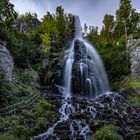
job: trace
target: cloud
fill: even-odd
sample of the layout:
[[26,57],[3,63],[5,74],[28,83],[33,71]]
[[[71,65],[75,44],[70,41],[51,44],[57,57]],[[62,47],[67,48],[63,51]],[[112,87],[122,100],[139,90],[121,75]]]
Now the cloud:
[[[34,12],[36,12],[38,16],[40,19],[49,11],[52,13],[54,13],[57,6],[63,5],[62,6],[68,14],[69,13],[75,14],[80,16],[81,21],[82,25],[85,23],[89,24],[87,25],[99,26],[99,28],[101,28],[104,15],[106,14],[110,14],[115,15],[115,12],[116,10],[119,6],[119,0],[9,0],[15,5],[15,9],[21,13],[23,14],[24,13],[29,11]],[[132,0],[132,5],[133,3],[134,8],[140,11],[140,6],[139,8],[140,2],[140,0]]]
[[42,5],[37,4],[34,0],[11,0],[9,1],[15,5],[15,9],[18,13],[23,14],[26,12],[30,12],[29,11],[33,13],[35,13],[33,12],[37,13],[38,17],[41,18],[45,13],[44,9],[40,6]]

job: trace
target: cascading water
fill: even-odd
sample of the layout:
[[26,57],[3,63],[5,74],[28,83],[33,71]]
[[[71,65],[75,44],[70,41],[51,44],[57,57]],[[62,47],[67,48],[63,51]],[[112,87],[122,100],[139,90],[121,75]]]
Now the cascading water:
[[75,36],[71,44],[71,47],[66,51],[64,59],[65,59],[64,83],[64,87],[62,105],[60,109],[59,108],[60,119],[51,127],[44,133],[37,136],[32,137],[31,140],[45,140],[49,139],[49,136],[54,135],[56,140],[59,140],[59,137],[55,134],[55,130],[57,126],[64,122],[68,121],[70,125],[69,129],[71,133],[69,136],[71,140],[76,140],[78,136],[82,136],[82,140],[90,140],[90,132],[91,132],[89,127],[86,123],[76,119],[73,120],[69,118],[71,115],[77,113],[75,112],[86,113],[90,113],[92,118],[95,118],[96,114],[96,109],[91,105],[87,105],[84,109],[80,108],[78,103],[77,102],[75,106],[73,103],[73,97],[70,97],[77,92],[81,95],[93,97],[97,96],[108,91],[109,91],[109,87],[107,77],[101,60],[95,49],[86,41],[82,38],[82,34],[80,21],[78,16],[75,16]]
[[[74,93],[79,92],[78,94],[82,95],[83,96],[87,96],[94,97],[106,92],[109,91],[109,86],[106,73],[105,72],[103,64],[101,59],[94,47],[88,43],[85,39],[82,38],[82,34],[80,21],[78,16],[75,16],[75,36],[72,42],[72,44],[70,48],[66,51],[65,58],[65,65],[64,82],[64,86],[65,90],[64,95],[65,97],[70,96],[72,95],[70,94],[76,94]],[[75,76],[74,74],[75,72]]]
[[64,96],[67,97],[71,96],[71,85],[72,79],[71,81],[72,77],[72,70],[74,59],[74,41],[77,39],[82,39],[82,33],[80,23],[79,17],[77,16],[75,16],[75,36],[71,44],[71,47],[66,51],[65,56],[65,64],[66,62],[65,66],[64,81],[64,88],[65,86]]

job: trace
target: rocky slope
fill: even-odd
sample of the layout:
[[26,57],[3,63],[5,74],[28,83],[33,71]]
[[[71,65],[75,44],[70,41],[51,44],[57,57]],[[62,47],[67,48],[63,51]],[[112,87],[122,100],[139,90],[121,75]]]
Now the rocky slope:
[[[140,108],[131,104],[125,97],[122,96],[127,95],[126,91],[120,91],[117,93],[108,93],[98,97],[94,99],[90,99],[78,97],[67,98],[67,104],[71,104],[72,110],[70,110],[66,106],[65,110],[65,114],[69,112],[69,118],[64,121],[57,122],[54,128],[54,132],[52,133],[48,133],[47,136],[44,134],[40,137],[34,137],[33,140],[39,140],[42,138],[45,140],[54,140],[58,139],[63,140],[68,140],[72,139],[81,140],[85,140],[83,139],[89,140],[91,139],[91,135],[95,133],[98,129],[105,125],[112,124],[114,125],[117,130],[118,133],[122,135],[124,139],[131,139],[129,140],[139,139],[140,133],[139,134],[140,127],[139,129],[140,123]],[[58,113],[61,117],[60,118],[62,117],[59,108],[65,104],[63,104],[66,99],[63,99],[63,97],[54,95],[52,93],[50,94],[47,93],[45,96],[47,100],[48,100],[57,107]]]

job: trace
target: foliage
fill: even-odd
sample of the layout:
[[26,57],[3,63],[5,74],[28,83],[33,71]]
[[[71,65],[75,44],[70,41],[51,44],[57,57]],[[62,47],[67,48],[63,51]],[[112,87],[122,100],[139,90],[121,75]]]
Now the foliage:
[[[0,0],[0,8],[1,6],[0,11],[0,25],[4,25],[3,24],[4,21],[6,24],[14,20],[17,16],[17,14],[14,9],[14,5],[9,2],[9,0]],[[1,30],[1,26],[0,28]]]
[[23,70],[18,70],[16,73],[17,77],[12,81],[8,81],[5,77],[4,72],[0,72],[0,105],[2,109],[4,107],[10,105],[19,101],[23,100],[32,95],[36,93],[35,92],[32,87],[33,85],[33,79],[31,71],[27,69]]
[[15,80],[20,82],[21,83],[29,86],[32,87],[34,83],[33,73],[32,69],[16,69],[15,67],[14,76]]
[[11,134],[7,133],[0,135],[0,140],[19,140],[17,137]]
[[44,81],[43,79],[45,85],[50,86],[52,85],[53,77],[54,73],[56,73],[57,65],[62,58],[62,56],[64,53],[64,48],[65,50],[68,45],[67,44],[67,40],[70,36],[71,32],[71,29],[70,28],[72,15],[67,15],[64,11],[64,9],[60,6],[59,5],[56,9],[56,13],[54,14],[52,14],[49,12],[46,13],[48,14],[43,17],[41,26],[40,31],[40,37],[42,41],[41,48],[42,51],[45,58],[47,58],[49,63],[46,71],[43,75],[44,78],[45,76]]
[[44,79],[44,83],[47,85],[51,85],[52,83],[53,72],[49,71],[47,71],[47,72]]
[[8,140],[9,136],[16,136],[15,140],[18,139],[16,140],[20,139],[25,140],[29,139],[33,136],[43,132],[50,126],[50,123],[54,123],[58,117],[55,111],[53,111],[55,107],[56,106],[51,105],[46,99],[41,98],[31,107],[27,107],[23,110],[21,110],[20,114],[14,115],[16,116],[4,117],[0,117],[0,127],[2,131],[0,136],[5,136]]
[[103,26],[100,32],[97,31],[95,27],[89,26],[89,32],[86,37],[95,45],[103,60],[111,83],[113,83],[120,80],[118,79],[124,79],[121,77],[124,77],[130,74],[130,55],[129,51],[126,47],[126,42],[128,37],[130,36],[137,37],[138,39],[139,33],[139,26],[138,26],[140,19],[140,14],[134,9],[133,8],[130,0],[120,0],[120,5],[117,11],[116,12],[116,19],[111,15],[106,14],[104,17],[103,22]]
[[134,87],[132,88],[140,87],[140,79],[135,79],[137,80],[131,80],[129,84],[129,87]]
[[96,131],[94,135],[93,133],[92,140],[123,140],[123,137],[119,134],[117,133],[113,125],[107,125],[103,127]]
[[128,99],[133,103],[138,106],[140,106],[140,96],[129,96]]
[[103,22],[104,25],[101,31],[101,39],[105,39],[101,41],[104,41],[105,43],[108,42],[108,43],[111,42],[113,39],[113,34],[115,22],[114,20],[114,16],[106,14],[104,17]]

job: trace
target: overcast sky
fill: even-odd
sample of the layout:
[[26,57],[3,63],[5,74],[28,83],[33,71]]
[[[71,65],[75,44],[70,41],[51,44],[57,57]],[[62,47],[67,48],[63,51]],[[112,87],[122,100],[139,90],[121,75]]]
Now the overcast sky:
[[[68,14],[69,13],[75,14],[80,16],[81,21],[82,25],[85,23],[88,25],[99,26],[97,27],[101,28],[104,15],[106,14],[110,14],[114,15],[116,10],[119,6],[119,0],[10,0],[15,6],[16,11],[17,11],[21,14],[25,13],[26,12],[33,12],[37,13],[37,14],[40,19],[49,11],[52,13],[54,13],[57,6],[63,5],[62,6]],[[140,0],[132,0],[133,8],[134,8],[138,11],[140,11]]]

